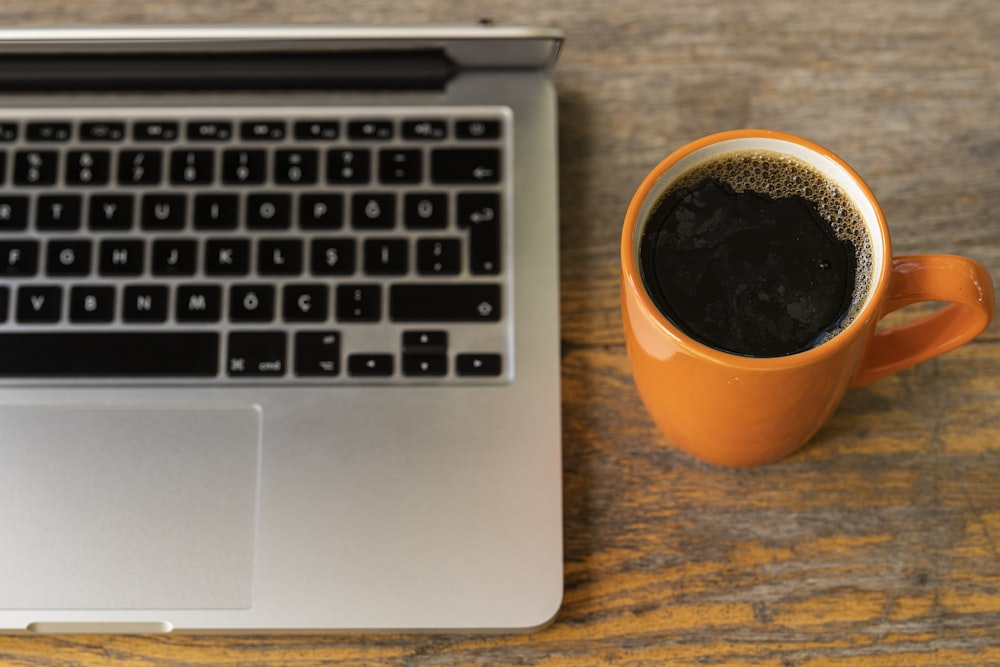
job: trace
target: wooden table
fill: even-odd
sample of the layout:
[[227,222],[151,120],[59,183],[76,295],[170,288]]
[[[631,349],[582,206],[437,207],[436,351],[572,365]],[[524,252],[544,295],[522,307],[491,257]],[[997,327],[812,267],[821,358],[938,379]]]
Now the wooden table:
[[528,636],[316,636],[0,637],[0,664],[27,665],[375,665],[747,665],[793,667],[856,665],[1000,665],[1000,324],[955,352],[848,395],[840,410],[808,447],[778,464],[752,470],[722,470],[698,463],[666,446],[638,403],[623,347],[618,296],[618,235],[626,203],[645,172],[669,151],[694,138],[723,129],[757,125],[802,134],[840,153],[865,177],[885,207],[897,253],[940,251],[971,255],[1000,277],[1000,4],[992,0],[921,1],[697,0],[595,2],[499,0],[493,2],[361,0],[321,3],[308,0],[220,0],[198,3],[176,0],[8,0],[0,6],[0,23],[469,22],[487,15],[502,24],[540,23],[565,28],[569,41],[554,75],[561,95],[562,290],[565,495],[565,604],[551,628]]

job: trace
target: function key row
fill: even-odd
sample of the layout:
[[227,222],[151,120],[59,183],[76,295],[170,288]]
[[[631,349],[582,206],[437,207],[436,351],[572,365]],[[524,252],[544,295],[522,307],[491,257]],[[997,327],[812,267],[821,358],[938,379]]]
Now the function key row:
[[[27,142],[50,143],[70,142],[75,137],[84,142],[118,142],[130,137],[135,142],[172,142],[184,139],[191,142],[227,142],[235,138],[248,142],[277,142],[292,138],[299,141],[322,142],[338,140],[342,137],[362,141],[383,141],[398,138],[419,141],[440,141],[453,136],[460,140],[495,140],[501,138],[501,122],[493,119],[471,119],[452,121],[435,118],[412,119],[400,121],[373,118],[343,121],[336,119],[317,119],[290,121],[269,119],[238,121],[225,120],[175,121],[135,121],[129,124],[123,121],[83,121],[78,124],[64,121],[26,122],[22,133]],[[0,121],[0,142],[15,142],[21,135],[20,123],[13,121]]]

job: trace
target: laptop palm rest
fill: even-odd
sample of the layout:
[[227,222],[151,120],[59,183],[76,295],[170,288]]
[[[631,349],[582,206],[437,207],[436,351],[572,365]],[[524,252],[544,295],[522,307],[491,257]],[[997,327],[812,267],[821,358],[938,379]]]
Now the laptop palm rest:
[[261,412],[253,406],[217,407],[110,407],[37,405],[0,407],[0,531],[8,548],[0,549],[0,608],[15,609],[238,609],[251,606],[261,438]]

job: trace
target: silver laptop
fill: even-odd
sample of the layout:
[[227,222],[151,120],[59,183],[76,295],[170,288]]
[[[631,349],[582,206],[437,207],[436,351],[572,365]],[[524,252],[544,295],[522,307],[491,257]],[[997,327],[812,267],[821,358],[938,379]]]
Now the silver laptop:
[[372,630],[531,630],[553,619],[562,596],[556,101],[548,73],[562,41],[558,30],[483,26],[460,28],[139,28],[0,31],[0,535],[0,628],[6,631],[101,632]]

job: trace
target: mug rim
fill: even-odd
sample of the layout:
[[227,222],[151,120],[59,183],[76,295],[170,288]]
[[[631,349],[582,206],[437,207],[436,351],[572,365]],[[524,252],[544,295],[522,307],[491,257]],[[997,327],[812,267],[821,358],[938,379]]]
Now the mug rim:
[[[646,175],[634,194],[627,210],[621,238],[621,262],[624,285],[639,302],[644,316],[652,320],[659,330],[689,351],[709,360],[726,365],[734,364],[761,369],[795,366],[835,354],[864,331],[879,315],[889,283],[892,254],[887,224],[882,210],[874,194],[859,174],[837,155],[825,147],[793,134],[765,129],[743,129],[715,133],[685,144],[662,160]],[[659,180],[667,171],[689,155],[720,143],[748,139],[763,139],[794,144],[835,163],[860,191],[873,211],[880,251],[870,292],[866,302],[850,324],[832,338],[815,347],[787,355],[763,357],[749,356],[714,348],[691,337],[670,321],[653,302],[646,289],[637,266],[636,235],[639,225],[639,213]]]

